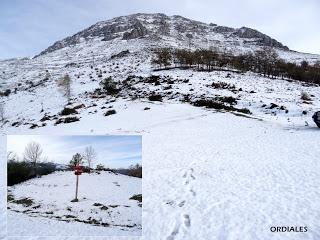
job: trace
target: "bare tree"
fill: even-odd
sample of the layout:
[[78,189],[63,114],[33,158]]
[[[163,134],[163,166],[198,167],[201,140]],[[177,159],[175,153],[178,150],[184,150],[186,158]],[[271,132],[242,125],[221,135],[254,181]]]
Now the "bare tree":
[[158,49],[155,51],[155,55],[153,59],[152,60],[152,64],[155,64],[159,65],[160,69],[161,68],[163,64],[165,68],[171,64],[172,56],[171,50],[168,48],[160,48],[162,49]]
[[15,152],[11,151],[10,150],[7,154],[7,161],[10,162],[15,161],[13,162],[18,162],[19,161],[19,157]]
[[96,158],[97,155],[93,147],[91,146],[89,146],[85,148],[85,151],[83,155],[85,160],[87,161],[89,169],[89,173],[90,172],[93,162]]
[[2,101],[0,104],[0,122],[3,122],[5,119],[5,111],[4,104]]
[[37,164],[40,160],[43,152],[42,148],[40,144],[36,142],[30,142],[26,147],[24,153],[24,160],[27,161],[31,162],[33,164],[34,170],[35,175],[37,175]]
[[69,101],[71,97],[71,79],[68,74],[65,74],[63,78],[59,80],[57,84],[58,84],[58,88],[59,86],[63,92],[64,95],[68,100]]

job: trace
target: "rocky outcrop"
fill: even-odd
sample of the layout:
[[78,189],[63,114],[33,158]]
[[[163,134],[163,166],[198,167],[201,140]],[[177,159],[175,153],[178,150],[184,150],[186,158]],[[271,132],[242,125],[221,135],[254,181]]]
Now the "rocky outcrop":
[[[208,42],[213,39],[215,34],[219,35],[217,39],[221,39],[222,44],[238,46],[242,43],[246,45],[269,46],[286,50],[290,50],[288,48],[276,40],[256,30],[250,28],[244,27],[237,29],[224,26],[218,26],[215,24],[208,24],[186,18],[176,15],[172,16],[168,16],[164,14],[156,13],[158,14],[136,14],[119,17],[106,21],[99,22],[80,32],[55,43],[39,54],[40,55],[46,54],[62,48],[72,46],[84,41],[89,41],[92,39],[99,39],[103,41],[108,41],[116,39],[123,40],[130,40],[144,37],[148,37],[149,41],[160,41],[166,37],[170,37],[176,40],[178,44],[180,40],[182,46],[191,39],[187,36],[191,35],[195,41],[202,42]],[[197,42],[193,42],[193,46],[197,46]]]
[[129,31],[124,33],[122,39],[127,40],[138,38],[142,37],[148,34],[148,32],[147,28],[143,26],[143,25],[140,21],[136,20],[132,25],[130,29],[132,29]]
[[273,47],[280,48],[288,50],[290,49],[279,42],[264,34],[254,29],[249,28],[245,27],[241,27],[243,28],[238,29],[234,32],[231,34],[240,38],[249,39],[256,39],[256,41],[257,45]]

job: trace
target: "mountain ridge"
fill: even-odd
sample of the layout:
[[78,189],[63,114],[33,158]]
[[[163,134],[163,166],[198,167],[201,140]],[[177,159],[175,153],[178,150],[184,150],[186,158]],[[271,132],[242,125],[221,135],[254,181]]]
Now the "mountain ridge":
[[76,45],[84,41],[89,41],[93,39],[100,39],[101,41],[124,40],[128,41],[133,39],[144,38],[153,41],[164,41],[169,38],[174,39],[179,42],[186,42],[195,46],[193,47],[202,47],[205,45],[209,47],[226,48],[243,47],[247,48],[254,47],[274,47],[282,50],[289,51],[290,49],[275,39],[257,30],[248,27],[234,28],[219,25],[212,23],[206,23],[194,20],[178,15],[169,16],[162,13],[147,14],[143,13],[137,13],[129,15],[117,17],[104,21],[100,21],[81,31],[56,42],[37,55],[36,57],[62,48]]

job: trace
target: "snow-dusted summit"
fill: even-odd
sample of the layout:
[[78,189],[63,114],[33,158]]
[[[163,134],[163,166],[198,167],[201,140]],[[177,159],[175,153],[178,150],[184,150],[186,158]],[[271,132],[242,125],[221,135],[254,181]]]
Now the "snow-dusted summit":
[[235,28],[220,26],[212,23],[208,24],[186,18],[177,15],[169,16],[159,13],[157,14],[136,14],[114,18],[110,20],[99,22],[84,30],[72,36],[66,38],[53,44],[40,54],[44,54],[69,46],[69,47],[94,38],[102,41],[121,40],[127,40],[140,38],[144,38],[153,41],[172,41],[179,45],[186,45],[186,44],[197,47],[208,47],[212,46],[229,49],[242,47],[249,48],[253,46],[266,46],[275,47],[284,50],[290,49],[276,40],[256,30],[247,27]]

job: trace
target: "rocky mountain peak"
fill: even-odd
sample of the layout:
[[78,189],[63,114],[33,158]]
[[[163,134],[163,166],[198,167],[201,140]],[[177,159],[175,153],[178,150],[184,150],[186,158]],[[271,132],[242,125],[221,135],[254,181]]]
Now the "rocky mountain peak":
[[260,47],[267,46],[273,47],[285,50],[289,50],[288,48],[276,40],[254,29],[246,27],[242,27],[238,29],[232,28],[211,23],[209,24],[189,19],[178,15],[168,16],[162,13],[148,14],[139,13],[131,15],[118,17],[106,21],[102,21],[95,24],[86,29],[55,43],[39,54],[41,55],[52,52],[59,49],[72,46],[84,41],[89,41],[93,39],[97,40],[106,41],[116,40],[123,41],[129,41],[133,39],[145,38],[151,41],[155,39],[165,42],[170,38],[171,42],[178,42],[182,46],[192,39],[192,45],[196,48],[212,46],[217,47],[232,47],[243,46],[247,47],[254,46]]

